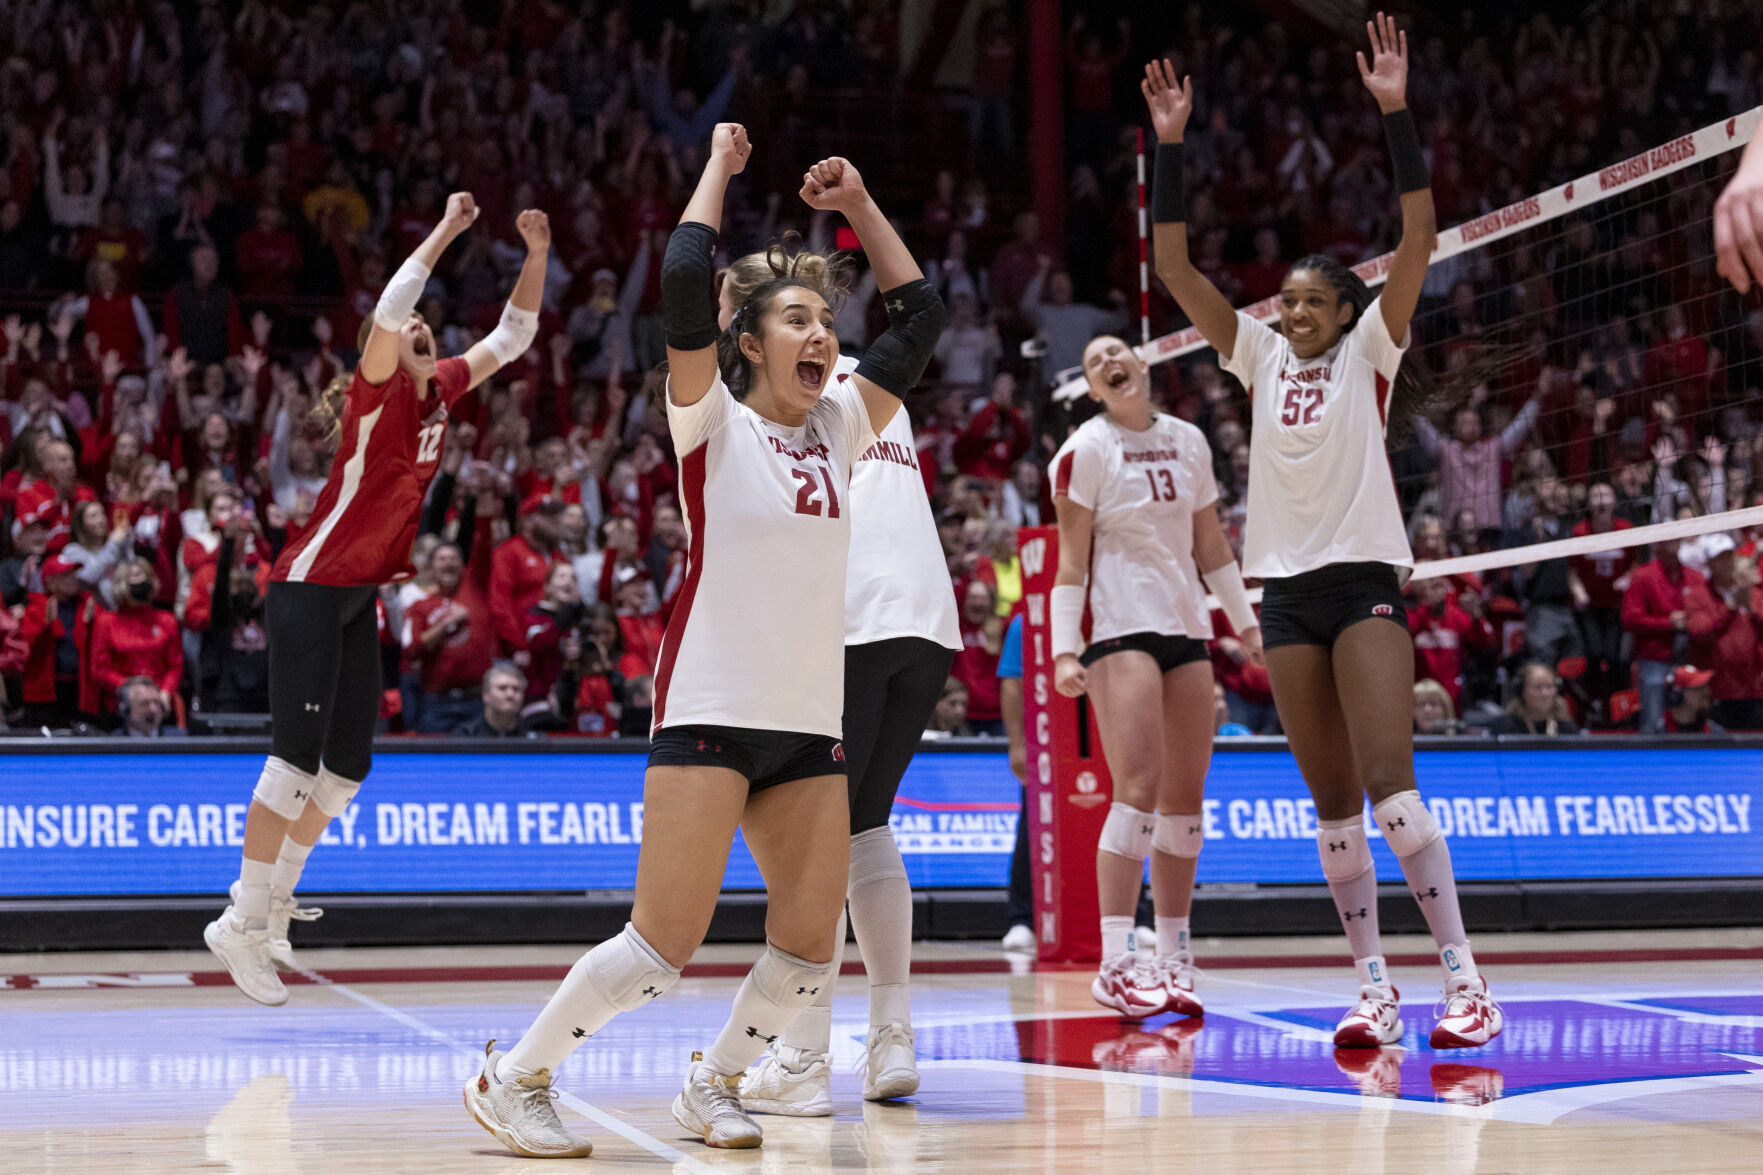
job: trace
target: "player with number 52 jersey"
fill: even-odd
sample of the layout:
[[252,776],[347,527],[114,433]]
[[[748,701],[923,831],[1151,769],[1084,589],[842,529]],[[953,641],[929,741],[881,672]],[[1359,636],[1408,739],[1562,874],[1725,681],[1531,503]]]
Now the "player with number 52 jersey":
[[339,448],[308,527],[276,560],[266,598],[272,745],[246,818],[242,863],[230,903],[203,936],[246,996],[273,1007],[288,999],[277,971],[295,969],[287,933],[290,918],[316,918],[317,911],[298,909],[292,894],[309,853],[332,817],[342,814],[368,773],[381,698],[377,602],[379,584],[407,576],[421,505],[438,465],[450,410],[466,393],[529,349],[536,332],[550,242],[545,213],[526,210],[516,220],[529,251],[499,326],[459,358],[437,359],[433,331],[414,310],[434,265],[449,244],[476,220],[477,209],[470,193],[454,193],[439,224],[388,282],[358,342],[362,355],[352,378],[332,382],[315,413],[333,428]]

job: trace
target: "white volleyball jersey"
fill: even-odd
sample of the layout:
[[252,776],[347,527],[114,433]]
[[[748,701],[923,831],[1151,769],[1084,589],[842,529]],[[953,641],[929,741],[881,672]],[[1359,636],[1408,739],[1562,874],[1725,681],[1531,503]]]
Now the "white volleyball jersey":
[[[850,499],[853,523],[847,576],[845,644],[856,645],[903,637],[918,637],[957,651],[962,644],[950,577],[924,483],[908,414],[902,407],[861,457],[851,476]],[[835,370],[841,374],[855,370],[855,361],[841,357]]]
[[1411,570],[1413,562],[1385,446],[1388,398],[1406,346],[1392,341],[1377,298],[1363,312],[1357,325],[1331,351],[1308,361],[1297,359],[1285,337],[1239,311],[1234,353],[1221,366],[1245,384],[1252,402],[1251,458],[1243,568],[1245,575],[1264,579],[1293,576],[1331,564],[1376,561]]
[[1090,643],[1144,632],[1208,639],[1213,635],[1204,587],[1193,556],[1193,513],[1215,504],[1218,495],[1209,446],[1201,430],[1176,417],[1158,412],[1143,432],[1122,428],[1104,414],[1089,419],[1069,437],[1054,458],[1054,493],[1093,511],[1088,603],[1091,618]]
[[689,537],[687,570],[665,633],[655,675],[653,729],[698,724],[842,736],[845,582],[850,531],[849,484],[855,459],[876,440],[863,400],[849,376],[834,376],[802,426],[790,428],[767,420],[733,398],[719,377],[704,398],[684,408],[667,399],[668,420],[679,462],[680,496]]

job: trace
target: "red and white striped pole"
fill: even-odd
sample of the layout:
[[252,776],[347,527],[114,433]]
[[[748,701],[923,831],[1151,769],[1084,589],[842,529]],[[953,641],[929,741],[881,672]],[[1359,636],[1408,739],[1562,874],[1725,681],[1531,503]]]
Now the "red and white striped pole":
[[1148,255],[1148,230],[1146,206],[1146,166],[1143,127],[1137,130],[1137,186],[1138,210],[1141,346],[1147,345],[1151,341],[1149,314],[1150,301]]

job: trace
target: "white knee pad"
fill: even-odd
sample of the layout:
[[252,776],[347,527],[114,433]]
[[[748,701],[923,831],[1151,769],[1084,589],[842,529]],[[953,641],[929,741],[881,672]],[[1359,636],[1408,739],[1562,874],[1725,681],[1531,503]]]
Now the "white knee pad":
[[1204,817],[1202,813],[1184,814],[1157,813],[1152,845],[1154,850],[1168,855],[1185,858],[1197,858],[1200,854],[1204,837]]
[[895,878],[910,885],[902,858],[890,827],[883,826],[852,836],[850,844],[850,857],[847,893],[854,893],[864,886]]
[[1156,826],[1156,821],[1153,813],[1138,810],[1117,801],[1111,807],[1099,839],[1099,849],[1134,860],[1144,861],[1152,850]]
[[837,964],[832,960],[820,963],[810,962],[780,950],[768,942],[766,951],[756,963],[751,973],[754,984],[765,999],[780,1007],[803,1007],[813,1002],[823,986],[832,981]]
[[1320,823],[1317,836],[1318,849],[1325,878],[1331,882],[1351,880],[1364,874],[1373,864],[1361,816],[1355,816],[1348,820]]
[[596,986],[605,999],[621,1012],[631,1011],[662,995],[678,981],[680,970],[671,966],[628,922],[620,934],[599,944],[589,952],[590,973]]
[[281,758],[269,756],[253,793],[253,799],[286,820],[296,820],[303,814],[308,799],[317,793],[318,777],[300,770]]
[[1416,790],[1411,789],[1396,793],[1373,807],[1373,814],[1383,835],[1398,858],[1410,857],[1439,838],[1441,831],[1437,822]]
[[313,795],[314,803],[328,816],[334,818],[341,815],[362,786],[361,781],[348,780],[321,765]]

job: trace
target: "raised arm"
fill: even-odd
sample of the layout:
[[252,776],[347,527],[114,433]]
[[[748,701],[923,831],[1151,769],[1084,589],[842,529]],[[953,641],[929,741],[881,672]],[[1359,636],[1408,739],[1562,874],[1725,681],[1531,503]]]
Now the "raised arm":
[[543,211],[527,210],[517,216],[516,227],[527,246],[527,254],[513,290],[496,329],[465,352],[470,374],[469,388],[474,388],[502,367],[517,360],[530,348],[537,333],[551,239],[547,215]]
[[1749,293],[1753,281],[1763,282],[1763,133],[1755,133],[1743,154],[1738,170],[1714,206],[1714,234],[1718,260],[1717,272],[1728,279],[1740,294]]
[[728,181],[743,171],[752,150],[744,128],[738,124],[721,123],[713,131],[710,158],[674,233],[669,239],[661,271],[662,306],[669,373],[667,396],[682,408],[696,403],[708,393],[718,374],[715,344],[718,336],[717,307],[712,292],[715,250]]
[[841,211],[857,235],[883,297],[889,327],[867,348],[856,369],[856,384],[863,397],[873,432],[880,434],[900,407],[901,399],[919,380],[949,319],[945,307],[900,236],[874,201],[856,168],[842,157],[831,157],[813,165],[805,176],[800,195],[812,208]]
[[1191,79],[1183,77],[1178,85],[1170,62],[1158,59],[1147,64],[1141,86],[1158,139],[1153,190],[1153,240],[1156,272],[1183,311],[1221,357],[1228,358],[1234,353],[1238,325],[1235,311],[1217,287],[1192,264],[1188,249],[1183,184],[1185,128],[1194,107]]
[[418,303],[434,266],[450,244],[475,221],[478,211],[470,192],[460,192],[449,195],[443,218],[387,283],[374,310],[373,324],[357,368],[363,379],[376,386],[384,383],[395,374],[398,364],[398,336]]
[[1364,52],[1355,54],[1362,79],[1379,104],[1392,154],[1396,189],[1400,194],[1403,228],[1379,303],[1391,339],[1400,344],[1405,337],[1422,290],[1425,274],[1436,239],[1437,222],[1429,175],[1412,117],[1405,100],[1408,60],[1406,34],[1397,30],[1394,18],[1379,13],[1367,26],[1373,52],[1369,67]]

